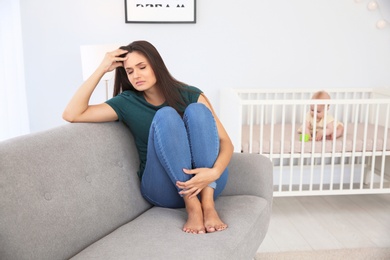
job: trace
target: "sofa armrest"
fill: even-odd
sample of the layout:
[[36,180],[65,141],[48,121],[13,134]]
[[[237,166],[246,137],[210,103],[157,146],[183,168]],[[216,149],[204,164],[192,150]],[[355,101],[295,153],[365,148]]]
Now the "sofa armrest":
[[262,197],[268,201],[272,201],[273,193],[273,166],[271,161],[266,157],[260,154],[238,153],[234,153],[229,165],[229,178],[226,187],[221,195],[252,195]]

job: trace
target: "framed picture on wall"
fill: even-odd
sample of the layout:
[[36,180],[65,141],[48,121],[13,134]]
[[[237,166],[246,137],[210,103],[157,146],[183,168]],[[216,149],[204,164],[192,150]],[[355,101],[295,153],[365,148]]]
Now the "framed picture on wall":
[[196,23],[196,0],[125,0],[125,19],[126,23]]

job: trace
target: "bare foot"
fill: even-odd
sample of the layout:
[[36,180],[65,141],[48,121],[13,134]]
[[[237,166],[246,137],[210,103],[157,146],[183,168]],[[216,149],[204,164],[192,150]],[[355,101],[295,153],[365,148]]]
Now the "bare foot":
[[217,212],[214,207],[207,207],[202,209],[204,210],[203,211],[204,225],[208,233],[212,233],[212,232],[225,230],[228,226],[228,225],[223,222],[220,218]]
[[204,234],[205,232],[205,228],[203,224],[203,214],[201,204],[197,197],[189,199],[185,199],[186,201],[186,209],[188,214],[188,218],[182,230],[187,233],[198,234]]
[[203,215],[204,225],[206,229],[206,232],[211,233],[213,232],[225,230],[228,226],[221,220],[215,208],[214,199],[213,200],[214,189],[210,187],[207,187],[202,190],[201,194],[202,202]]

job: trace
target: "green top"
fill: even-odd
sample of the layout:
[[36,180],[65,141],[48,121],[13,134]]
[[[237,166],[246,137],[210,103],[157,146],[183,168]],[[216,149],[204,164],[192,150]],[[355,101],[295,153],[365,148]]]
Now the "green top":
[[[135,142],[140,160],[140,165],[137,173],[140,179],[141,178],[146,164],[147,150],[149,131],[155,113],[161,108],[167,106],[166,102],[159,106],[155,106],[147,102],[144,97],[143,92],[125,91],[105,102],[115,110],[119,120],[125,123],[129,128],[134,137]],[[184,91],[180,91],[184,101],[187,106],[192,103],[196,103],[202,91],[195,87],[189,86],[185,86]]]

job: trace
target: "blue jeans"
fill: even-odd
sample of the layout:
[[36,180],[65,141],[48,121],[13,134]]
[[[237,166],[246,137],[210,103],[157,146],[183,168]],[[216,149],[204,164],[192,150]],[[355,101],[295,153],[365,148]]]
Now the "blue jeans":
[[[183,197],[179,194],[180,189],[176,185],[176,181],[188,181],[193,176],[184,173],[183,168],[189,169],[200,168],[212,168],[219,154],[219,138],[216,124],[211,112],[205,105],[198,103],[193,103],[187,107],[182,118],[172,107],[165,107],[158,110],[154,117],[150,128],[148,144],[147,160],[141,183],[141,191],[144,198],[154,205],[163,207],[176,208],[185,207]],[[226,168],[219,179],[209,185],[214,188],[214,199],[220,194],[226,185],[228,175],[228,171]]]

